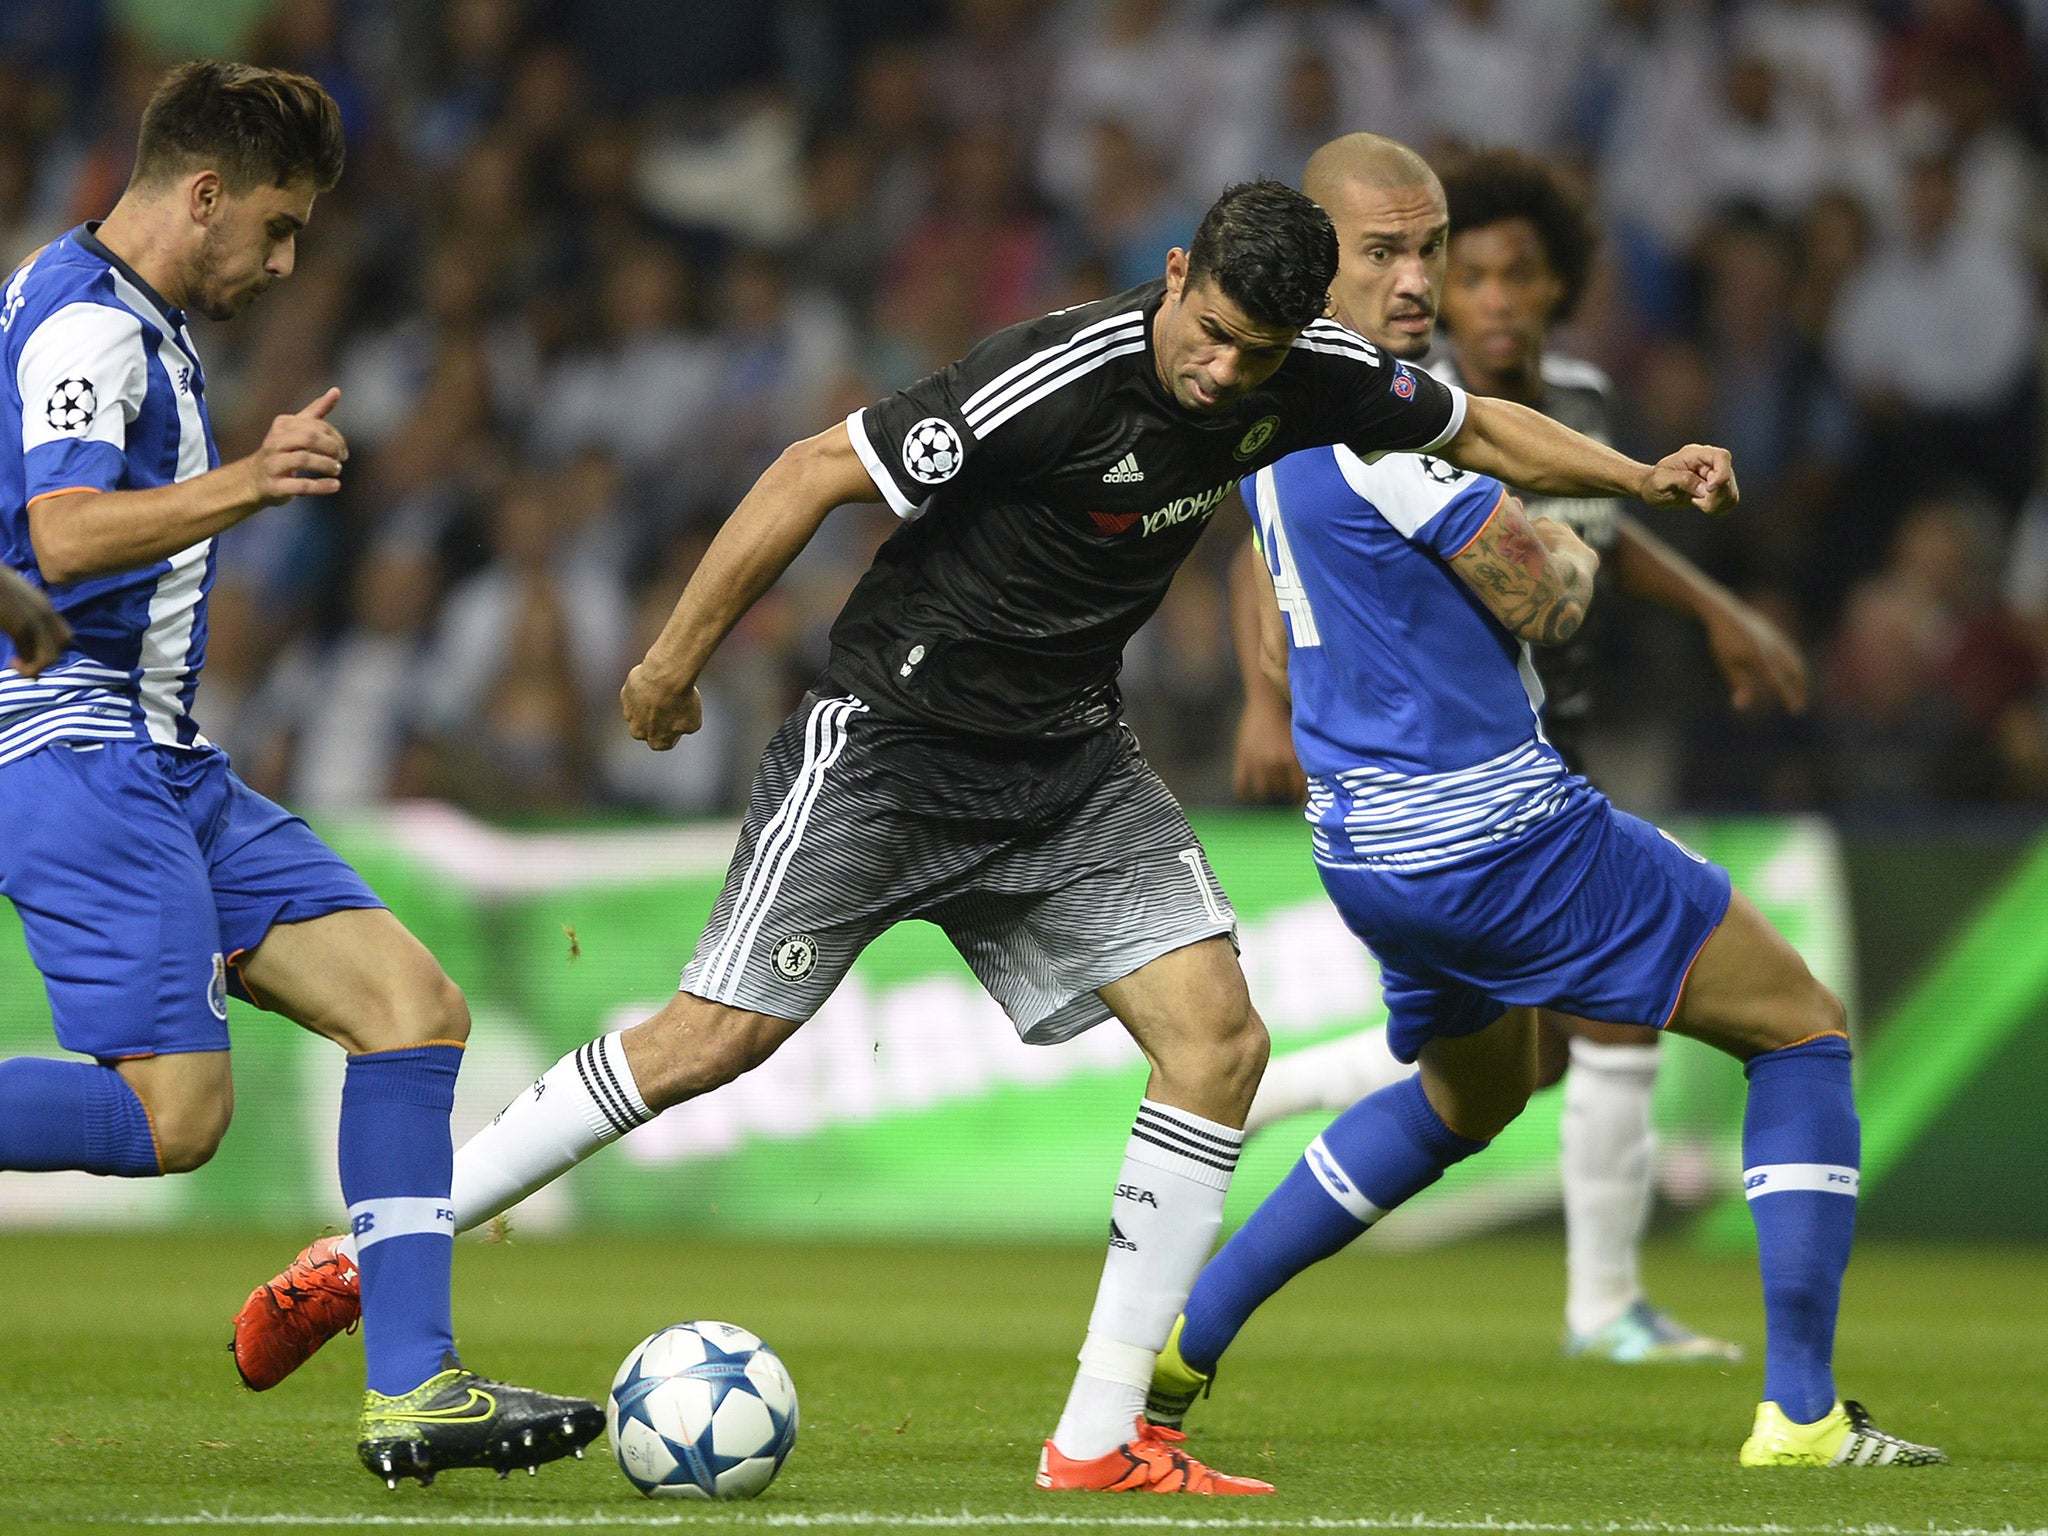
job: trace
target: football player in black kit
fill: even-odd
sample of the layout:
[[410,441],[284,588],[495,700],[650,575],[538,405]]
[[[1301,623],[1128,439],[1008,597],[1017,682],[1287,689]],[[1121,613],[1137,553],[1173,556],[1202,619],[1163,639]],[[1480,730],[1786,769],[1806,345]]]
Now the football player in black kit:
[[[1512,150],[1493,150],[1456,161],[1442,176],[1450,229],[1441,295],[1409,294],[1396,299],[1418,310],[1435,297],[1450,346],[1431,355],[1431,373],[1480,397],[1512,399],[1604,442],[1612,430],[1611,384],[1598,368],[1548,351],[1549,331],[1569,317],[1584,290],[1598,237],[1579,200],[1552,167]],[[1563,1119],[1562,1170],[1568,1241],[1567,1353],[1632,1363],[1740,1358],[1737,1347],[1688,1329],[1646,1300],[1640,1279],[1639,1250],[1653,1191],[1654,1149],[1650,1118],[1660,1032],[1652,1028],[1572,1019],[1546,1011],[1539,1085],[1555,1083],[1570,1062]],[[1528,514],[1563,521],[1603,558],[1599,583],[1698,619],[1738,710],[1768,703],[1796,712],[1806,704],[1806,669],[1796,647],[1776,627],[1653,535],[1615,499],[1528,495]],[[1288,1114],[1340,1110],[1414,1070],[1390,1055],[1379,1030],[1282,1056],[1267,1072],[1246,1125],[1247,1135]],[[1596,602],[1570,642],[1529,652],[1545,691],[1544,732],[1574,770],[1585,773],[1584,742],[1612,605]],[[1238,737],[1234,780],[1247,799],[1299,799],[1300,770],[1294,759],[1286,704],[1254,665],[1241,667],[1248,698]],[[1234,603],[1254,594],[1241,573],[1233,572]],[[1408,339],[1415,353],[1430,345],[1425,327]],[[1374,336],[1398,352],[1395,335]]]
[[1060,1042],[1115,1015],[1153,1067],[1112,1200],[1110,1247],[1071,1398],[1040,1459],[1039,1487],[1221,1494],[1270,1492],[1267,1483],[1217,1474],[1184,1454],[1177,1433],[1140,1423],[1154,1359],[1213,1241],[1268,1045],[1236,959],[1233,914],[1185,817],[1124,728],[1116,679],[1122,653],[1237,480],[1301,447],[1343,441],[1369,452],[1422,451],[1553,494],[1628,496],[1720,513],[1737,500],[1727,453],[1692,445],[1648,467],[1512,403],[1473,400],[1323,318],[1338,251],[1327,214],[1284,184],[1263,180],[1224,191],[1160,281],[1001,331],[946,368],[782,453],[726,521],[621,698],[633,735],[665,751],[702,722],[696,679],[718,644],[840,505],[884,500],[903,520],[836,620],[828,669],[765,751],[728,879],[673,1001],[652,1019],[573,1052],[456,1155],[457,1224],[485,1221],[657,1112],[723,1084],[764,1060],[816,1011],[865,945],[896,922],[923,917],[944,929],[1029,1043]]

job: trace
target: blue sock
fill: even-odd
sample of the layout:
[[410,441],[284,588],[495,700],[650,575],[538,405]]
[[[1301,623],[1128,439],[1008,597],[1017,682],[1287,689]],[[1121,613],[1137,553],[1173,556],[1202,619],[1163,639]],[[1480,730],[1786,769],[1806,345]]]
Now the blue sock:
[[1345,1247],[1380,1217],[1437,1180],[1445,1169],[1487,1145],[1452,1132],[1428,1102],[1418,1074],[1361,1100],[1332,1123],[1309,1147],[1300,1162],[1200,1274],[1187,1304],[1180,1346],[1183,1359],[1198,1370],[1211,1371],[1253,1311],[1296,1274]]
[[0,1169],[26,1171],[76,1170],[128,1177],[154,1177],[162,1173],[153,1134],[144,1105],[115,1069],[84,1062],[42,1058],[16,1058],[0,1062]]
[[1831,1359],[1842,1279],[1850,1257],[1860,1172],[1860,1127],[1852,1097],[1850,1047],[1845,1037],[1828,1036],[1754,1057],[1746,1065],[1749,1087],[1744,1129],[1745,1187],[1758,1236],[1767,1329],[1764,1395],[1796,1423],[1812,1423],[1829,1413],[1836,1402]]
[[451,1197],[453,1153],[449,1122],[462,1048],[455,1044],[435,1044],[352,1056],[348,1059],[340,1113],[339,1169],[358,1255],[368,1387],[387,1396],[403,1395],[454,1363],[450,1292],[455,1217]]

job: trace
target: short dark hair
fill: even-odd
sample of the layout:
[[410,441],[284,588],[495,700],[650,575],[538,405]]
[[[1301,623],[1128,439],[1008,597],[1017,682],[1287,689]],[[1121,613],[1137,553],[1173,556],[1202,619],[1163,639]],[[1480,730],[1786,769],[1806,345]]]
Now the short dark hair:
[[1520,218],[1534,226],[1548,263],[1564,287],[1551,321],[1567,320],[1582,297],[1600,237],[1586,205],[1557,169],[1540,159],[1512,149],[1479,151],[1458,160],[1442,172],[1452,238],[1466,231]]
[[300,179],[310,179],[319,193],[331,190],[341,177],[344,157],[343,124],[336,103],[316,81],[304,75],[224,60],[195,60],[174,67],[158,85],[143,112],[132,184],[141,185],[168,179],[196,169],[216,169],[231,192],[242,192],[259,185],[283,186]]
[[1318,204],[1281,181],[1264,178],[1228,187],[1209,208],[1188,249],[1187,286],[1213,279],[1221,293],[1261,326],[1299,331],[1327,312],[1329,287],[1338,268],[1338,244],[1330,217]]

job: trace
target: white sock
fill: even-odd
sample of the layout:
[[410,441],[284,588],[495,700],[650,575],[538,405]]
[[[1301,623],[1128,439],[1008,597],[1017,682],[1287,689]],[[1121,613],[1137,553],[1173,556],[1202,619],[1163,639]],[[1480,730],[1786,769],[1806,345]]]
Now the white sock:
[[1571,1064],[1566,1080],[1561,1133],[1561,1164],[1567,1231],[1568,1279],[1567,1326],[1576,1336],[1589,1337],[1613,1322],[1643,1297],[1639,1269],[1639,1250],[1651,1203],[1654,1162],[1651,1105],[1658,1063],[1658,1046],[1608,1045],[1574,1037],[1569,1044]]
[[1277,1120],[1312,1111],[1342,1111],[1372,1093],[1402,1081],[1416,1070],[1415,1065],[1397,1061],[1387,1048],[1384,1029],[1371,1029],[1277,1057],[1269,1061],[1243,1131],[1247,1138]]
[[559,1061],[455,1153],[452,1195],[458,1231],[471,1229],[510,1208],[596,1151],[652,1118],[628,1066],[619,1032],[590,1041]]
[[1157,1358],[1221,1229],[1224,1200],[1244,1137],[1238,1130],[1147,1099],[1141,1103],[1113,1200],[1110,1244],[1076,1379],[1053,1439],[1061,1454],[1083,1461],[1105,1455],[1131,1439]]

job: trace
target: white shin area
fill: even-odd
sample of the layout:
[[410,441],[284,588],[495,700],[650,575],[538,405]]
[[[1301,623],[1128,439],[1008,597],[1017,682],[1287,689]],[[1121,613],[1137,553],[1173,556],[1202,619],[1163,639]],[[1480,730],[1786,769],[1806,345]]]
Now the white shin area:
[[1086,1460],[1107,1454],[1131,1438],[1157,1358],[1221,1229],[1224,1201],[1243,1139],[1239,1130],[1148,1100],[1141,1105],[1120,1172],[1111,1215],[1110,1244],[1075,1383],[1052,1440],[1063,1456]]
[[1589,1337],[1607,1327],[1644,1296],[1640,1276],[1640,1248],[1653,1196],[1654,1152],[1651,1111],[1658,1061],[1658,1046],[1611,1045],[1575,1038],[1570,1041],[1571,1067],[1566,1077],[1561,1132],[1561,1166],[1567,1233],[1567,1326],[1577,1337]]

